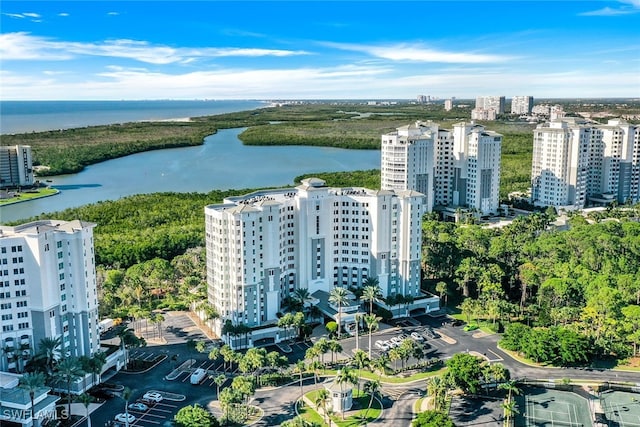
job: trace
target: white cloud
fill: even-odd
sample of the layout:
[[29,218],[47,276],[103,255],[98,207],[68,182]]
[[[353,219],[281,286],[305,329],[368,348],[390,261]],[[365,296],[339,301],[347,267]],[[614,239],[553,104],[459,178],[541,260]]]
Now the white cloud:
[[26,17],[35,18],[41,18],[41,15],[36,13],[28,12],[26,12],[22,14]]
[[70,16],[70,14],[65,12],[62,12],[57,15],[61,17],[66,17]]
[[19,32],[0,35],[0,51],[5,61],[12,60],[65,60],[79,55],[90,56],[98,56],[133,59],[142,62],[161,65],[166,64],[191,62],[196,58],[227,57],[233,56],[244,57],[275,56],[279,57],[297,55],[305,55],[309,52],[274,49],[242,48],[176,48],[160,45],[154,45],[145,41],[123,39],[89,43],[58,41],[50,38],[35,36],[25,32]]
[[505,61],[512,59],[506,56],[483,54],[468,52],[451,52],[431,49],[418,44],[399,44],[382,46],[325,42],[321,44],[326,46],[344,50],[363,52],[375,57],[396,61],[426,62],[443,63],[489,63]]
[[111,11],[112,12],[107,12],[107,15],[112,16],[117,16],[121,14],[119,12]]
[[13,18],[20,19],[22,19],[26,17],[22,14],[12,13],[3,13],[3,15]]
[[443,97],[450,96],[469,98],[488,93],[514,94],[526,92],[538,97],[627,97],[638,93],[640,78],[637,73],[622,71],[605,74],[587,70],[575,70],[563,72],[506,72],[502,69],[445,70],[436,73],[412,75],[399,75],[391,66],[349,66],[318,68],[294,68],[285,70],[267,69],[233,69],[172,74],[112,66],[100,74],[91,76],[71,74],[62,76],[37,74],[3,73],[3,99],[183,99],[206,98],[224,99],[323,98],[401,98],[412,99],[427,88],[430,94]]
[[624,4],[619,8],[612,8],[607,6],[601,9],[590,11],[585,12],[578,14],[581,16],[615,16],[633,14],[640,12],[640,0],[619,0],[619,2]]

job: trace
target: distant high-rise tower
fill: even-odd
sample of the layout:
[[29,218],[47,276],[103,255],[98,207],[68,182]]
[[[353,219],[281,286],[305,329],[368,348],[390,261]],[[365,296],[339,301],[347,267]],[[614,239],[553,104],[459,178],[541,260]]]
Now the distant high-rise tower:
[[532,96],[515,96],[512,98],[511,111],[512,114],[530,114],[533,108],[534,101]]
[[383,190],[416,190],[426,195],[426,211],[431,211],[435,205],[451,205],[472,208],[484,214],[496,213],[498,208],[501,148],[502,136],[494,132],[486,131],[483,126],[471,123],[461,123],[454,125],[453,131],[438,128],[434,123],[417,123],[399,128],[394,132],[382,136],[381,165],[381,184]]
[[453,101],[452,99],[448,99],[444,101],[444,107],[445,111],[449,111],[452,110],[453,106]]
[[0,146],[0,188],[23,186],[30,186],[34,184],[34,176],[32,162],[31,146],[17,145],[15,146]]
[[640,126],[629,124],[620,120],[609,120],[607,125],[592,124],[582,119],[567,118],[540,125],[534,131],[534,139],[532,169],[532,202],[537,205],[576,208],[582,208],[591,201],[615,200],[622,204],[628,201],[636,202],[640,201]]
[[496,114],[504,114],[505,110],[505,96],[485,96],[481,97],[476,97],[476,103],[475,108],[478,109],[487,110],[491,109],[495,110]]

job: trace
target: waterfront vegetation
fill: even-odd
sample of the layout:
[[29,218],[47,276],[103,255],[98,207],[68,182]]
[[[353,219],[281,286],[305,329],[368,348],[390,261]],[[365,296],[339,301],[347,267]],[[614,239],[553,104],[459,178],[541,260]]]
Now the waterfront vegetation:
[[7,198],[0,198],[0,206],[32,200],[38,198],[51,196],[57,194],[59,191],[53,188],[45,187],[38,188],[32,188],[18,191],[10,190],[6,192]]

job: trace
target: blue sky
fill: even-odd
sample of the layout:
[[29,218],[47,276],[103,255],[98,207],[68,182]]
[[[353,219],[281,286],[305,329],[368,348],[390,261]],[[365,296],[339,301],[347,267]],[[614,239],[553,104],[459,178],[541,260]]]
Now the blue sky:
[[421,94],[441,97],[471,98],[482,95],[532,95],[536,97],[640,97],[640,0],[610,1],[394,1],[223,2],[219,1],[3,1],[0,10],[0,99],[77,99],[378,99],[383,98],[412,99]]

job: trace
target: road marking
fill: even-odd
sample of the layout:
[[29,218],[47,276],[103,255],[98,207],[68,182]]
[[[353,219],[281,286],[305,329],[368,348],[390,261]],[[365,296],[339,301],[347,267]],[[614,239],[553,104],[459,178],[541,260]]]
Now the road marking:
[[496,353],[489,349],[487,351],[491,353],[496,356],[496,359],[489,359],[489,362],[494,362],[501,361],[505,360]]

